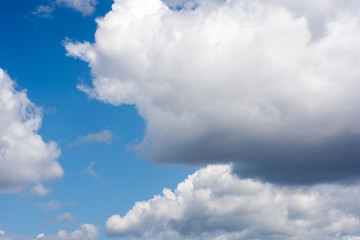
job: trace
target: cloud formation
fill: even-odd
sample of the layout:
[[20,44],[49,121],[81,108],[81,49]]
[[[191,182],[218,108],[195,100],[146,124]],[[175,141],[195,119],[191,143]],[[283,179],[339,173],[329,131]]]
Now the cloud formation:
[[316,185],[312,187],[282,187],[249,179],[240,179],[235,175],[231,173],[231,165],[211,165],[196,172],[178,185],[174,192],[165,188],[162,195],[158,195],[148,201],[136,202],[132,209],[123,216],[113,215],[106,221],[106,232],[112,236],[131,236],[135,239],[205,239],[237,239],[262,239],[266,240],[273,239],[315,239],[356,239],[356,235],[360,235],[360,209],[358,203],[360,195],[360,189],[358,185],[350,186],[328,185]]
[[103,142],[109,144],[111,143],[112,139],[112,134],[110,130],[103,130],[103,131],[99,133],[89,134],[85,136],[81,136],[77,137],[76,141],[72,143],[69,144],[69,147],[75,147],[84,144],[94,142]]
[[99,232],[96,226],[95,226],[91,224],[82,224],[78,229],[74,231],[69,233],[69,232],[65,230],[61,230],[55,235],[46,235],[42,233],[38,235],[39,236],[35,239],[46,240],[95,240],[98,235],[99,237]]
[[352,1],[304,1],[304,5],[285,0],[279,1],[248,1],[244,0],[222,1],[195,1],[192,7],[184,7],[181,11],[173,10],[160,0],[116,0],[110,12],[103,18],[97,20],[98,26],[94,43],[66,42],[67,54],[88,62],[93,76],[92,87],[80,85],[79,89],[100,100],[116,105],[135,104],[139,114],[147,121],[146,136],[137,149],[150,159],[160,163],[178,163],[190,166],[202,166],[209,163],[235,163],[236,170],[241,176],[260,177],[274,182],[299,183],[310,183],[322,181],[330,181],[357,176],[360,170],[360,128],[357,120],[360,116],[360,68],[360,49],[357,45],[360,41],[359,5]]
[[54,221],[54,223],[59,224],[63,224],[71,222],[75,222],[74,223],[78,222],[78,218],[74,216],[69,212],[66,212],[57,216],[56,221]]
[[93,160],[92,163],[91,161],[88,167],[87,167],[85,171],[86,171],[86,173],[96,178],[99,178],[99,176],[95,171],[93,168],[93,167],[95,163]]
[[32,14],[38,16],[38,17],[47,18],[52,18],[53,16],[52,14],[55,9],[54,7],[46,5],[41,5],[37,7],[35,11],[32,12]]
[[42,202],[36,203],[37,206],[42,209],[46,211],[56,211],[60,209],[62,205],[59,201],[53,200],[52,200],[48,202]]
[[90,15],[95,11],[95,7],[97,3],[97,0],[56,0],[56,3],[61,6],[62,5],[66,6],[67,7],[72,8],[75,10],[80,12],[84,15]]
[[40,195],[45,194],[45,188],[39,184],[57,179],[63,176],[63,171],[56,159],[60,156],[60,151],[55,142],[45,143],[42,138],[37,132],[41,125],[42,117],[40,109],[35,106],[27,97],[25,91],[17,91],[14,87],[14,83],[4,71],[0,68],[0,193],[16,193],[30,186],[35,186],[34,191],[40,193]]

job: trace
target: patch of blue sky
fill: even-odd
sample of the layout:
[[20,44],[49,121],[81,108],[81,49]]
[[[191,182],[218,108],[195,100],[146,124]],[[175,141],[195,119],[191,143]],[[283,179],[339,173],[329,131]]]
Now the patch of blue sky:
[[[86,63],[66,56],[62,41],[67,38],[77,41],[93,41],[96,28],[95,18],[103,15],[111,9],[112,0],[100,0],[93,15],[87,16],[68,8],[56,6],[51,18],[43,18],[32,14],[40,4],[47,5],[51,1],[18,0],[14,1],[0,1],[0,28],[2,32],[0,39],[0,67],[6,70],[12,79],[16,80],[19,89],[27,89],[27,94],[30,100],[43,109],[43,122],[39,132],[45,141],[56,141],[62,152],[59,161],[65,172],[65,176],[61,179],[45,186],[51,188],[51,193],[43,197],[32,195],[27,191],[20,194],[0,194],[1,213],[0,218],[0,230],[25,236],[36,237],[38,233],[54,234],[61,229],[68,228],[70,232],[76,228],[76,223],[54,224],[57,216],[68,211],[81,222],[94,224],[102,230],[107,218],[116,211],[124,214],[131,208],[134,202],[150,198],[157,193],[161,193],[163,187],[172,188],[193,171],[179,167],[160,167],[150,163],[131,150],[128,146],[143,139],[145,125],[144,120],[138,115],[134,106],[126,105],[115,107],[95,100],[91,100],[83,93],[77,90],[76,85],[80,82],[90,82],[90,71]],[[111,144],[101,143],[87,143],[72,149],[68,147],[69,143],[74,142],[77,137],[99,132],[107,129],[114,135]],[[59,209],[45,210],[40,208],[39,203],[48,203],[54,200],[60,204]],[[95,178],[85,172],[91,162],[95,162],[92,169],[102,178]]]

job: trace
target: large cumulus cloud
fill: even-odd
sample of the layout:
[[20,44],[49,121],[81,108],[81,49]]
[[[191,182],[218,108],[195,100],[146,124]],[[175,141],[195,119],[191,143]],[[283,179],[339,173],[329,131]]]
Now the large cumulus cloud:
[[4,71],[0,68],[0,193],[18,192],[29,186],[34,186],[34,191],[41,195],[45,194],[48,190],[42,186],[42,182],[54,180],[63,176],[63,170],[56,160],[59,156],[60,152],[55,142],[45,143],[40,135],[36,133],[40,127],[42,118],[41,112],[27,97],[25,91],[17,91],[14,87],[14,83]]
[[261,177],[270,181],[301,183],[333,180],[357,176],[360,169],[360,126],[358,122],[360,115],[360,67],[360,47],[360,24],[356,1],[304,1],[304,5],[285,0],[261,1],[234,0],[224,1],[166,1],[171,7],[159,0],[116,0],[110,12],[103,18],[99,19],[95,42],[74,43],[68,40],[65,44],[68,54],[88,62],[93,75],[92,88],[80,84],[79,88],[95,98],[115,105],[134,104],[147,124],[144,141],[136,147],[151,160],[163,163],[178,163],[194,166],[218,162],[233,162],[237,172],[242,176]]
[[231,173],[231,166],[225,165],[216,166],[212,165],[198,171],[179,184],[173,193],[170,189],[164,189],[162,195],[158,195],[148,201],[136,202],[132,209],[123,216],[114,215],[107,220],[106,227],[107,233],[113,236],[131,236],[135,239],[190,239],[194,240],[207,239],[221,240],[262,239],[266,240],[275,239],[315,239],[343,239],[359,239],[360,230],[360,209],[358,205],[360,186],[317,185],[310,187],[281,187],[248,179],[240,179]]

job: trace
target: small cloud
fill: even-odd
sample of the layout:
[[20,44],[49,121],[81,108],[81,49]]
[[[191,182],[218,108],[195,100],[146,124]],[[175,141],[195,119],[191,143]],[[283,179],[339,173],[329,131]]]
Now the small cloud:
[[95,163],[93,160],[92,163],[91,161],[88,167],[87,166],[86,173],[87,173],[92,176],[96,178],[99,178],[99,175],[92,169],[94,168],[92,168]]
[[0,235],[4,235],[6,232],[2,230],[0,230]]
[[46,5],[41,5],[37,7],[35,11],[32,12],[32,14],[37,16],[41,18],[52,18],[53,16],[52,14],[55,9],[54,7]]
[[38,239],[55,240],[95,240],[100,234],[98,229],[95,225],[91,224],[87,224],[83,223],[79,228],[72,232],[68,232],[67,230],[61,230],[55,235],[41,235],[41,238]]
[[67,146],[71,148],[84,144],[94,142],[103,142],[109,144],[111,144],[112,138],[112,134],[110,130],[105,130],[101,132],[93,134],[89,134],[85,136],[81,136],[77,137],[76,141],[72,143],[71,143]]
[[39,233],[41,234],[37,234],[39,235],[35,238],[38,239],[44,239],[45,238],[45,234],[43,233]]
[[95,6],[97,5],[97,1],[95,0],[56,0],[56,4],[70,8],[72,8],[77,11],[81,12],[84,16],[89,15],[91,15],[95,10]]
[[68,222],[72,222],[76,223],[78,222],[78,218],[74,216],[69,212],[65,212],[65,213],[58,215],[56,219],[55,223],[59,224],[63,224]]
[[37,206],[44,210],[49,211],[55,211],[60,209],[62,204],[60,202],[53,200],[52,201],[46,202],[42,202],[36,203]]
[[51,192],[51,189],[45,187],[40,183],[41,184],[36,184],[38,185],[34,186],[31,192],[32,193],[36,195],[43,196],[44,196]]

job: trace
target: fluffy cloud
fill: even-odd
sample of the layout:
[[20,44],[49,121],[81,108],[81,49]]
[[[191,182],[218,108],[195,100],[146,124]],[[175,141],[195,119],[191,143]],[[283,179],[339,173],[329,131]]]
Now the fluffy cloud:
[[227,165],[212,165],[199,170],[178,185],[174,192],[165,188],[162,195],[155,196],[148,201],[136,202],[133,208],[124,216],[114,215],[107,220],[106,230],[109,235],[116,236],[124,236],[129,235],[137,239],[238,239],[337,239],[355,239],[355,236],[360,234],[360,209],[358,203],[360,195],[360,187],[356,185],[351,186],[325,185],[316,185],[312,187],[282,187],[249,179],[240,179],[231,173],[231,167]]
[[45,143],[41,137],[37,132],[41,125],[42,118],[40,109],[36,108],[27,97],[25,91],[17,91],[14,87],[14,83],[4,71],[0,68],[0,193],[13,193],[18,192],[29,186],[34,186],[34,192],[40,194],[44,194],[49,191],[41,185],[41,182],[54,180],[63,176],[63,171],[56,159],[60,156],[60,152],[55,142]]
[[[210,163],[235,162],[235,170],[242,176],[259,177],[276,182],[311,183],[357,176],[360,170],[360,126],[358,122],[360,115],[360,71],[359,67],[360,61],[360,29],[358,9],[355,1],[304,1],[300,4],[285,0],[261,1],[231,0],[227,1],[187,1],[181,5],[181,1],[167,1],[175,4],[171,9],[161,0],[116,0],[110,12],[103,18],[99,19],[95,42],[74,43],[68,40],[65,44],[68,54],[88,62],[93,75],[92,87],[80,85],[79,89],[86,92],[92,97],[115,105],[134,104],[147,123],[146,136],[137,149],[150,159],[162,163],[176,163],[199,166]],[[181,11],[171,10],[183,7]]]
[[93,13],[95,9],[96,3],[97,5],[97,0],[56,0],[56,3],[60,5],[63,5],[67,7],[72,8],[80,12],[84,15],[89,15]]
[[48,240],[95,240],[96,238],[99,234],[97,227],[91,224],[82,224],[78,229],[70,233],[69,234],[66,230],[62,230],[57,233],[57,235],[51,235],[39,234],[37,238],[35,239]]

